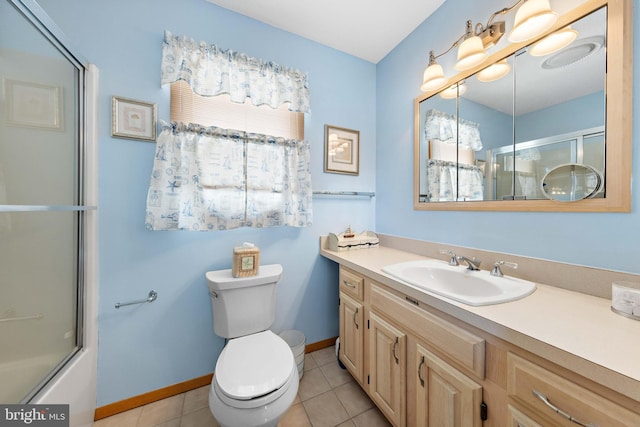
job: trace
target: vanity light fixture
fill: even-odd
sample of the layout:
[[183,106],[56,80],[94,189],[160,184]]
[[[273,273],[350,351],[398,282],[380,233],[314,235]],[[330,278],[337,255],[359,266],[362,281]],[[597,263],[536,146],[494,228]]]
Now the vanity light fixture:
[[457,61],[454,68],[459,71],[464,71],[482,63],[488,55],[483,44],[482,40],[478,35],[474,35],[472,25],[472,21],[468,20],[464,40],[458,48],[457,57]]
[[577,31],[571,28],[571,26],[567,26],[545,37],[534,44],[529,50],[529,54],[533,56],[544,56],[558,51],[566,47],[575,41],[578,35]]
[[449,80],[445,77],[443,67],[435,60],[458,47],[457,60],[454,68],[460,72],[474,67],[482,63],[488,55],[486,50],[497,44],[505,32],[505,21],[493,22],[496,17],[507,14],[519,6],[515,16],[514,25],[508,37],[510,42],[521,42],[529,40],[541,34],[550,28],[558,20],[558,14],[551,9],[548,0],[518,0],[514,5],[502,9],[493,13],[484,27],[481,23],[476,24],[474,28],[471,20],[467,21],[465,33],[459,38],[444,52],[438,55],[432,50],[429,55],[429,63],[423,74],[423,82],[420,89],[424,92],[431,91],[443,88]]
[[436,62],[434,51],[430,52],[429,66],[425,69],[423,77],[423,83],[420,89],[424,92],[435,90],[440,88],[444,86],[449,80],[444,76],[444,72],[442,66]]
[[558,14],[551,10],[549,0],[528,0],[517,10],[513,28],[508,37],[509,41],[513,43],[518,42],[525,42],[535,37],[550,28],[558,20]]

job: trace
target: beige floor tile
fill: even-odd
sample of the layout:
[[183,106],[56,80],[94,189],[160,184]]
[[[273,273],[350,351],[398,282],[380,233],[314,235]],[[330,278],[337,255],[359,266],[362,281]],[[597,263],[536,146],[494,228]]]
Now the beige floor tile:
[[167,421],[161,423],[153,426],[154,427],[180,427],[181,423],[181,418],[174,418],[174,419]]
[[340,368],[339,364],[334,359],[334,363],[328,363],[319,367],[332,388],[334,388],[343,384],[353,381],[353,378],[346,369]]
[[331,387],[319,368],[318,368],[305,372],[305,373],[301,381],[300,381],[298,393],[303,402],[308,399],[330,390]]
[[176,418],[180,418],[184,400],[184,394],[179,394],[181,395],[174,396],[146,405],[142,408],[142,412],[138,421],[137,427],[151,427]]
[[219,425],[213,416],[208,406],[207,407],[191,412],[183,414],[181,420],[179,427],[219,427]]
[[304,407],[307,413],[313,427],[333,427],[349,419],[349,416],[337,397],[334,391],[329,391],[320,395],[303,402]]
[[[390,425],[369,399],[360,387],[346,371],[339,368],[335,354],[335,348],[331,347],[305,355],[304,375],[300,383],[298,393],[291,407],[280,420],[279,427],[320,427],[324,426],[351,427],[374,427]],[[219,427],[208,406],[208,394],[211,386],[206,386],[156,402],[95,422],[93,427]]]
[[93,427],[136,427],[139,418],[142,411],[142,407],[134,409],[111,416],[97,421],[93,423]]
[[303,405],[301,404],[293,404],[289,409],[283,416],[278,423],[278,427],[310,427],[312,426]]
[[351,382],[342,385],[334,389],[337,396],[345,408],[350,417],[354,417],[373,407],[374,404],[361,387],[356,382]]
[[374,407],[352,419],[357,427],[390,427],[391,425],[381,412],[379,411],[377,407]]
[[184,414],[188,413],[204,408],[209,408],[209,394],[210,386],[205,386],[185,393],[184,402],[182,412]]
[[311,354],[319,366],[321,366],[331,362],[337,362],[335,351],[335,347],[333,346],[327,348],[316,351]]
[[305,354],[303,371],[307,371],[318,367],[318,365],[311,353],[307,353],[309,354]]

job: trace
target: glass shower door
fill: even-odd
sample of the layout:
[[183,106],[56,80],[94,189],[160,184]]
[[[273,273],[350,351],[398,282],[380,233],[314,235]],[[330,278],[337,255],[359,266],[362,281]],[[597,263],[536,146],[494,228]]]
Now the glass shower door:
[[82,167],[83,69],[38,22],[32,23],[24,9],[8,0],[1,0],[0,5],[0,74],[3,95],[0,110],[0,341],[0,403],[28,402],[82,345],[82,225],[85,208],[82,198]]

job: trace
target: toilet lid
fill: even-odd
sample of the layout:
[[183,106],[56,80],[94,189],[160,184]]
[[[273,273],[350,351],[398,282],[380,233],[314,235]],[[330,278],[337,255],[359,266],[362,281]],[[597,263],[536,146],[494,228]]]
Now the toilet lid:
[[290,376],[295,366],[292,352],[288,344],[281,338],[269,330],[262,332],[230,340],[221,353],[216,364],[215,377],[221,391],[232,399],[246,400],[265,395],[283,386]]

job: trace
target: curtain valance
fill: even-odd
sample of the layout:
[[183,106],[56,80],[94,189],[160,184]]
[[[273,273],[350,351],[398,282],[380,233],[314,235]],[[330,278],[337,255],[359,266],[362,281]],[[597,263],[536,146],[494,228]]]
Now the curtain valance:
[[426,112],[424,126],[425,138],[428,140],[439,140],[451,144],[455,143],[457,134],[459,139],[458,144],[462,147],[477,151],[482,150],[482,142],[480,137],[479,124],[433,109]]
[[242,103],[249,97],[255,106],[266,104],[274,108],[289,102],[289,110],[297,112],[310,112],[310,99],[307,75],[303,72],[230,50],[222,49],[216,45],[203,42],[197,42],[190,38],[173,36],[169,31],[165,31],[161,70],[161,84],[168,84],[181,80],[187,81],[196,95],[213,96],[224,94],[229,94],[232,101]]

